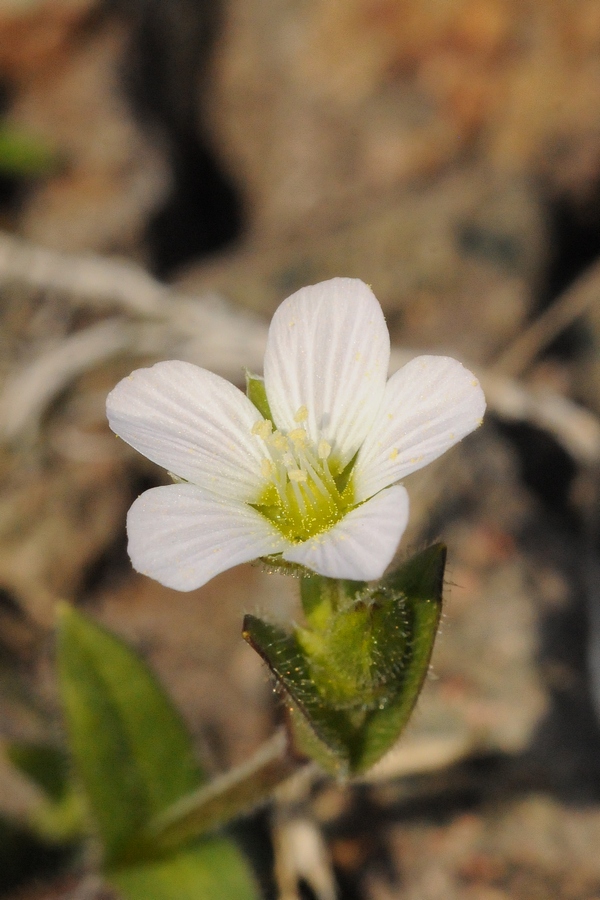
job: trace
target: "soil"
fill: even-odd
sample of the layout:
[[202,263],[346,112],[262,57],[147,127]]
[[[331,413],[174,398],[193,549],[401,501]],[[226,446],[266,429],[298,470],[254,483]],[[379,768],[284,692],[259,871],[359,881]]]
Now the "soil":
[[[416,352],[448,353],[464,360],[483,381],[490,407],[483,427],[436,464],[406,480],[413,512],[399,555],[441,538],[448,546],[444,615],[428,678],[410,724],[397,748],[363,782],[341,785],[320,777],[239,826],[271,897],[330,900],[333,882],[341,900],[600,900],[600,317],[600,205],[600,9],[595,0],[452,0],[348,0],[343,4],[282,4],[273,0],[159,0],[33,0],[0,3],[1,128],[26,136],[42,154],[31,167],[0,161],[0,739],[45,739],[61,731],[51,654],[57,600],[71,600],[125,638],[148,659],[184,714],[205,764],[216,774],[244,760],[273,732],[283,713],[267,671],[239,633],[248,610],[283,622],[300,617],[294,580],[247,565],[225,573],[198,591],[180,595],[133,572],[126,555],[125,514],[134,497],[166,476],[109,435],[103,399],[118,379],[143,363],[178,355],[241,382],[243,365],[258,368],[269,315],[293,289],[336,275],[358,276],[370,284],[384,307],[398,362]],[[37,798],[4,760],[0,765],[0,826],[7,831],[0,854],[0,895],[15,900],[101,899],[107,888],[69,868],[65,855],[41,845],[25,824]],[[323,852],[301,866],[303,842],[315,839]],[[558,305],[563,311],[554,326],[534,331]]]

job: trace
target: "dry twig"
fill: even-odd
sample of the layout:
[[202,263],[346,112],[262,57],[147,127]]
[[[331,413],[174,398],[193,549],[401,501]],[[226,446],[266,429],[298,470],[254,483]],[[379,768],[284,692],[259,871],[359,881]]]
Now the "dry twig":
[[[257,371],[261,370],[268,325],[256,315],[233,306],[212,294],[194,298],[158,283],[134,264],[83,256],[72,256],[43,249],[3,234],[0,238],[0,287],[17,284],[51,292],[62,292],[71,306],[87,306],[112,312],[111,318],[63,338],[9,378],[0,393],[0,440],[13,441],[39,426],[41,416],[56,397],[74,378],[116,356],[179,358],[192,361],[239,383],[243,365]],[[556,393],[533,391],[505,373],[524,369],[546,341],[586,309],[600,291],[600,265],[595,267],[523,335],[492,370],[479,371],[490,409],[501,418],[532,423],[551,432],[576,460],[583,463],[600,462],[600,422],[592,413]],[[394,347],[390,369],[395,370],[416,354]]]
[[545,348],[589,309],[594,304],[600,302],[600,260],[591,266],[551,305],[523,332],[518,336],[496,361],[493,368],[496,373],[513,378],[522,375]]

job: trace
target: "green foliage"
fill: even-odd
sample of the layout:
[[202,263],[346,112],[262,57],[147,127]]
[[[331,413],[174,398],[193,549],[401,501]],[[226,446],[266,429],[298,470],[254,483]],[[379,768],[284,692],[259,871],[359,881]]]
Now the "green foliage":
[[[13,744],[8,751],[13,762],[41,788],[47,798],[37,819],[37,831],[58,839],[81,837],[86,812],[102,845],[104,874],[126,900],[258,900],[257,888],[246,861],[228,838],[203,835],[262,798],[291,771],[292,762],[281,734],[239,770],[207,784],[195,759],[191,741],[183,722],[150,670],[123,642],[86,617],[65,605],[61,610],[58,634],[58,672],[72,760],[53,747]],[[268,662],[285,696],[296,749],[339,776],[366,771],[395,743],[408,719],[422,687],[439,622],[446,548],[437,544],[409,560],[375,586],[304,575],[301,595],[307,623],[290,634],[253,616],[246,616],[243,635]],[[76,791],[71,771],[72,763],[78,780]]]
[[187,795],[150,821],[145,833],[146,839],[154,846],[168,851],[217,827],[223,826],[239,815],[250,810],[270,796],[272,790],[290,775],[297,767],[296,761],[289,757],[287,736],[280,730],[247,761],[233,770],[217,777],[196,791]]
[[45,174],[57,168],[57,155],[42,141],[6,124],[0,124],[0,170],[5,174],[24,177],[30,177]]
[[345,758],[348,738],[347,723],[344,713],[325,705],[316,687],[311,680],[308,662],[295,636],[289,635],[283,630],[252,615],[247,615],[244,620],[243,636],[268,664],[280,685],[284,688],[293,704],[300,709],[318,737],[328,747],[341,759]]
[[36,743],[15,742],[9,743],[6,749],[7,755],[12,764],[31,780],[51,799],[56,801],[61,799],[67,791],[69,784],[69,763],[67,754],[61,749],[46,744]]
[[85,832],[85,816],[81,795],[75,788],[70,777],[70,766],[67,754],[62,750],[49,744],[13,742],[6,746],[7,755],[12,764],[40,788],[43,798],[40,804],[31,811],[28,825],[37,837],[50,844],[67,844],[79,840]]
[[167,849],[148,840],[148,823],[183,798],[196,792],[205,781],[193,754],[192,743],[181,718],[149,669],[123,642],[80,613],[65,605],[61,611],[58,633],[58,658],[59,680],[73,760],[102,849],[105,875],[126,898],[150,900],[184,900],[201,897],[205,900],[257,900],[256,884],[242,855],[229,839],[213,836],[190,846],[190,835]]
[[145,822],[184,794],[198,786],[201,776],[184,724],[153,675],[126,645],[108,632],[71,608],[63,606],[58,633],[58,661],[61,692],[73,757],[104,847],[106,862],[115,863],[135,854],[135,839]]
[[302,594],[308,625],[289,634],[253,616],[246,616],[243,635],[267,662],[287,697],[292,729],[298,749],[315,759],[329,771],[339,774],[354,774],[366,771],[396,742],[414,707],[426,674],[439,622],[446,550],[439,543],[412,558],[370,590],[363,583],[339,582],[312,575],[305,579]]
[[110,871],[106,878],[119,892],[125,900],[257,900],[258,894],[253,878],[242,855],[230,840],[214,837],[197,846],[164,858]]

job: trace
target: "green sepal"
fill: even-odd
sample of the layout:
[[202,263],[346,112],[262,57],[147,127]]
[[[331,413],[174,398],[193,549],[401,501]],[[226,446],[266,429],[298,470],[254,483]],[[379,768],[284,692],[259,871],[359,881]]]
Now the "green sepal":
[[245,371],[246,383],[246,393],[249,399],[258,410],[264,418],[273,422],[272,416],[266,392],[264,379],[262,377],[255,375],[246,369]]
[[[60,614],[58,632],[58,660],[59,682],[72,756],[94,825],[103,848],[105,866],[133,860],[143,851],[135,842],[147,822],[185,794],[196,789],[203,779],[194,754],[190,738],[179,714],[145,663],[119,639],[82,614],[63,603]],[[151,848],[144,844],[143,852],[146,856]]]
[[289,705],[289,720],[298,750],[314,758],[329,771],[348,776],[366,771],[395,743],[408,720],[420,692],[427,671],[440,619],[446,548],[438,543],[413,557],[375,586],[368,588],[357,582],[337,582],[313,576],[304,580],[303,601],[309,627],[297,627],[291,635],[252,616],[247,616],[244,623],[244,636],[268,664],[285,694]]

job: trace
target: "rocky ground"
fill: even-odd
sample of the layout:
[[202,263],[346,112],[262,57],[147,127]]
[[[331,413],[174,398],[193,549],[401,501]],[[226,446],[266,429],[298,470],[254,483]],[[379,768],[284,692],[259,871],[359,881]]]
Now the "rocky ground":
[[[293,582],[246,565],[189,594],[178,594],[133,573],[125,554],[124,516],[133,496],[164,476],[110,435],[104,421],[104,397],[119,378],[145,361],[185,357],[239,382],[243,365],[259,370],[269,314],[296,287],[336,275],[358,276],[372,285],[386,312],[398,364],[414,351],[451,352],[473,368],[485,386],[490,410],[483,428],[435,465],[406,481],[414,511],[403,551],[442,538],[449,546],[445,612],[427,683],[403,741],[365,782],[343,786],[316,779],[252,821],[256,854],[274,897],[355,900],[597,900],[600,896],[600,481],[600,6],[593,0],[347,0],[342,4],[177,0],[3,0],[0,4],[2,126],[26,135],[47,155],[28,171],[5,162],[0,181],[0,716],[3,739],[47,737],[59,728],[51,660],[55,603],[63,597],[79,604],[137,646],[156,668],[188,720],[203,758],[216,773],[243,759],[271,733],[281,714],[264,667],[240,637],[241,614],[252,609],[278,619],[298,615]],[[100,898],[102,886],[61,873],[59,859],[9,830],[0,855],[0,892],[14,900]],[[5,762],[0,767],[1,821],[25,821],[35,799]]]

